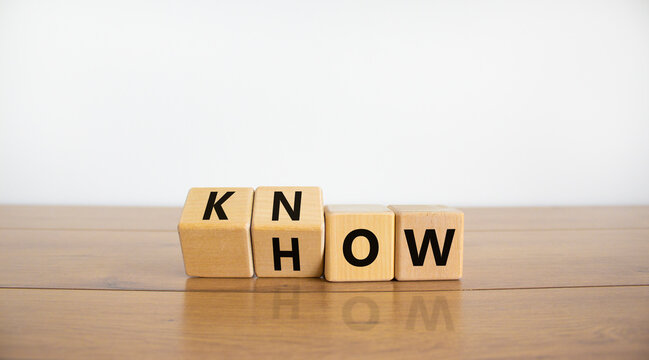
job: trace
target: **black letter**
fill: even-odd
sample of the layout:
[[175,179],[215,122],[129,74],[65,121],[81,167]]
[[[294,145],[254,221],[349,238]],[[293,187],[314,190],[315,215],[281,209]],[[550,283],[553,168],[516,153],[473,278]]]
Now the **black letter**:
[[300,271],[299,246],[298,242],[298,238],[292,238],[292,251],[280,251],[279,237],[272,237],[273,244],[274,266],[274,270],[279,271],[281,270],[281,257],[293,257],[293,271]]
[[228,219],[222,207],[222,205],[229,197],[235,193],[231,191],[226,193],[216,202],[217,192],[211,192],[208,200],[206,208],[204,213],[203,220],[209,220],[211,216],[212,210],[215,210],[220,221],[221,220],[228,220]]
[[294,221],[299,220],[300,216],[301,199],[302,195],[302,191],[296,191],[295,193],[294,208],[291,207],[283,193],[279,191],[274,192],[273,208],[272,217],[272,221],[279,221],[279,208],[280,202],[284,207],[290,217]]
[[417,254],[416,243],[413,229],[405,229],[404,231],[410,252],[413,264],[413,266],[423,266],[427,250],[427,243],[430,243],[434,254],[435,261],[437,266],[445,266],[449,255],[452,242],[454,235],[455,229],[447,229],[442,253],[440,255],[440,251],[435,229],[426,229],[419,254]]
[[[343,244],[343,253],[346,260],[353,266],[362,267],[370,265],[377,257],[379,249],[379,245],[377,237],[370,231],[366,229],[357,229],[350,232],[345,238]],[[352,252],[352,244],[355,238],[360,236],[367,238],[369,242],[370,248],[369,253],[365,259],[357,259]]]

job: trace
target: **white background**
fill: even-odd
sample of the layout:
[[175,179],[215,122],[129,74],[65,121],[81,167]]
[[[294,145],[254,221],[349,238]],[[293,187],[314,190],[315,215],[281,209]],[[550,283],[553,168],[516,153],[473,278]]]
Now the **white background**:
[[51,204],[182,205],[188,188],[199,186],[320,185],[327,203],[443,203],[451,205],[591,205],[649,203],[649,1],[376,1],[214,1],[0,1],[0,203]]

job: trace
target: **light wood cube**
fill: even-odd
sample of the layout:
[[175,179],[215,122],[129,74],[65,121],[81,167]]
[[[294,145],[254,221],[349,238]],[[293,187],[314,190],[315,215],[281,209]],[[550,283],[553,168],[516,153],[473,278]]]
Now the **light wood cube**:
[[326,238],[325,259],[325,278],[330,281],[387,281],[393,279],[394,271],[394,214],[389,208],[379,205],[330,205],[325,207]]
[[255,197],[252,221],[252,231],[253,255],[256,273],[258,277],[321,277],[323,270],[324,242],[324,222],[322,190],[318,187],[257,187]]
[[212,277],[250,277],[254,275],[251,250],[250,229],[254,190],[250,188],[192,188],[188,194],[178,228],[186,272],[189,276]]
[[389,207],[394,211],[396,217],[395,270],[395,279],[400,280],[447,280],[458,279],[462,277],[464,218],[463,212],[457,209],[442,206],[420,205],[393,205]]

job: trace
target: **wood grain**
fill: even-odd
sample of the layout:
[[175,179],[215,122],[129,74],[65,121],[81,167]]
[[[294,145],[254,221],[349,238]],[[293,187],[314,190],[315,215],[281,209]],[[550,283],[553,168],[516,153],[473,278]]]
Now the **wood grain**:
[[[273,281],[223,279],[219,281],[196,281],[192,286],[194,290],[229,290],[284,291],[285,287],[300,286],[299,291],[319,291],[325,287],[328,291],[388,291],[481,289],[649,284],[649,230],[594,230],[590,231],[542,231],[474,232],[465,234],[464,275],[461,281],[386,282],[374,283],[324,284],[323,280],[289,279]],[[184,274],[178,234],[167,232],[25,230],[0,230],[0,287],[113,289],[150,290],[185,290],[189,278]]]
[[600,207],[507,207],[461,208],[465,214],[465,231],[498,231],[521,230],[606,229],[628,229],[649,228],[649,206],[631,206],[619,207],[604,206]]
[[621,287],[617,288],[548,289],[505,291],[417,292],[290,293],[148,292],[0,289],[0,358],[30,359],[35,358],[151,358],[158,359],[191,357],[250,358],[433,358],[602,358],[647,359],[649,352],[649,287]]
[[[649,206],[603,206],[599,207],[466,207],[459,208],[465,213],[465,231],[550,230],[568,229],[649,229]],[[182,207],[117,207],[95,206],[58,206],[0,205],[0,228],[29,229],[143,230],[156,231],[175,231],[181,214]]]
[[128,207],[106,206],[42,206],[20,205],[0,205],[0,228],[23,229],[54,229],[107,230],[131,230],[164,231],[176,232],[181,215],[182,207]]
[[233,358],[433,358],[649,358],[649,207],[465,209],[466,225],[463,279],[458,281],[407,281],[332,283],[319,278],[194,278],[185,276],[176,227],[180,214],[179,208],[115,208],[0,206],[0,358],[147,358],[212,357]]

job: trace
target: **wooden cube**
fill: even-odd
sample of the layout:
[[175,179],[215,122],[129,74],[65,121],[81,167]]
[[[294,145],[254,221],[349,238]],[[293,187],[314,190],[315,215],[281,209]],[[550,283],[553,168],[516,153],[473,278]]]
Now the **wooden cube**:
[[253,267],[250,234],[250,225],[254,190],[250,188],[192,188],[188,194],[178,228],[186,272],[189,276],[212,277],[250,277],[254,276]]
[[452,208],[442,206],[420,205],[393,205],[389,207],[394,211],[396,217],[395,270],[395,279],[400,280],[448,280],[462,278],[463,248],[464,216],[462,211]]
[[257,187],[255,197],[252,221],[252,232],[253,254],[255,270],[258,277],[321,277],[323,270],[324,240],[324,221],[322,192],[319,187]]
[[325,207],[326,238],[325,253],[325,278],[330,281],[387,281],[393,279],[394,271],[394,214],[389,208],[379,205],[330,205]]

